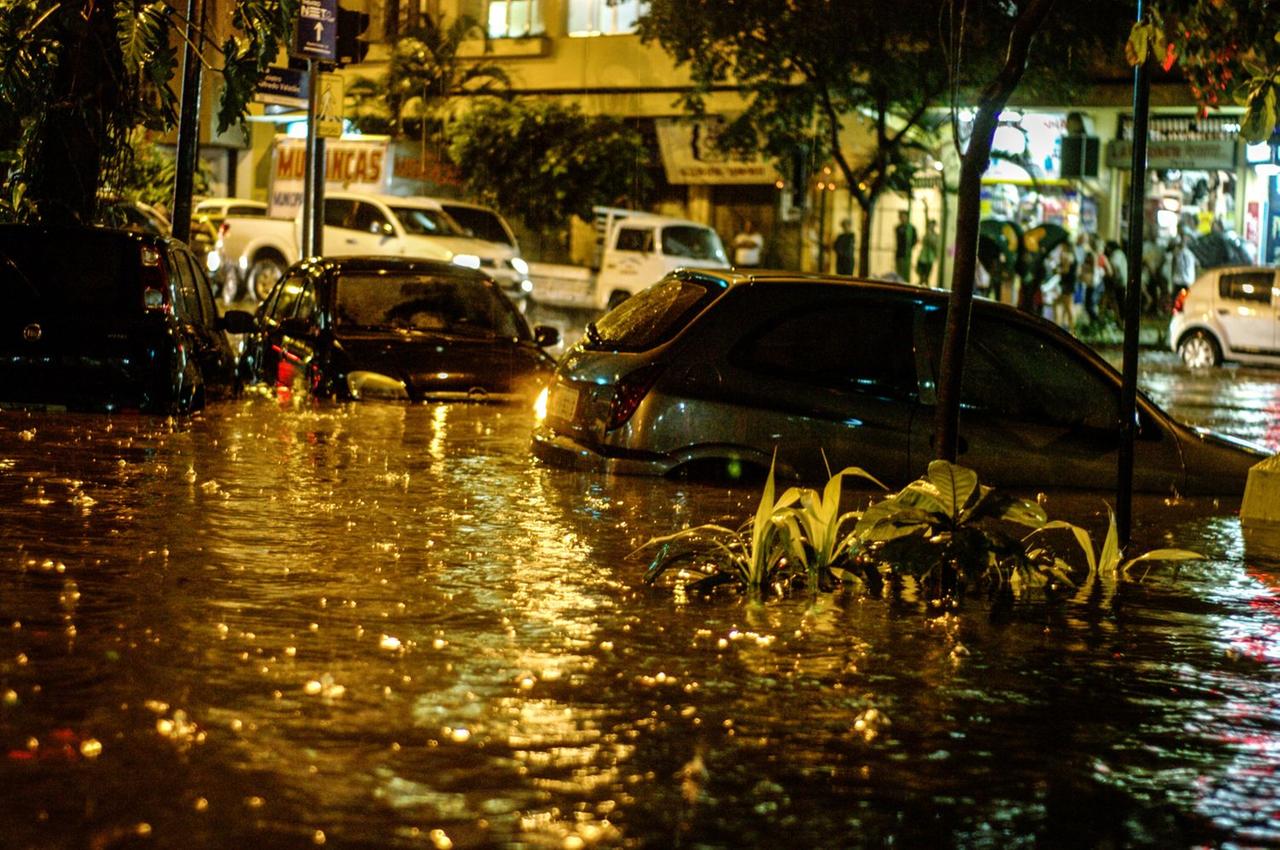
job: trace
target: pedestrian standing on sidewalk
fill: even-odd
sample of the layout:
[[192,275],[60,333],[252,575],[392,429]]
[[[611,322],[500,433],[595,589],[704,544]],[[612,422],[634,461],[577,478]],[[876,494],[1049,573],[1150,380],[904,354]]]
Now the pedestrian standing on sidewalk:
[[940,249],[940,239],[937,229],[937,220],[929,219],[926,225],[926,232],[921,240],[921,246],[916,258],[915,266],[918,282],[922,285],[926,286],[930,285],[930,277]]
[[1181,233],[1176,237],[1169,254],[1170,270],[1169,277],[1172,297],[1176,298],[1180,291],[1190,287],[1197,275],[1197,266],[1196,259],[1190,248],[1189,239],[1185,233]]
[[753,222],[748,219],[743,222],[742,230],[733,238],[734,266],[750,268],[760,266],[764,244],[763,236],[755,230]]
[[908,211],[902,209],[899,213],[899,222],[895,229],[895,270],[900,280],[905,281],[910,281],[911,261],[912,253],[917,240],[916,231],[910,223]]
[[840,221],[840,232],[833,241],[832,248],[835,258],[835,271],[837,275],[850,275],[854,274],[856,240],[852,232],[850,219],[845,218]]

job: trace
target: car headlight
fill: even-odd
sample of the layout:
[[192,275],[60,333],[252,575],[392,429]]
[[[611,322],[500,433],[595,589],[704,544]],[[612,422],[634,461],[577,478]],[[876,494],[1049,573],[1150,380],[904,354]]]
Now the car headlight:
[[369,399],[390,400],[408,400],[407,388],[404,382],[383,374],[369,371],[353,371],[347,374],[347,385],[350,395],[357,400]]
[[529,273],[529,266],[521,257],[513,257],[510,261],[511,267],[518,273],[523,276],[527,276]]
[[523,292],[527,293],[531,293],[534,289],[534,285],[532,281],[526,278],[520,282],[520,288]]
[[455,254],[452,258],[452,263],[464,267],[478,270],[481,266],[481,261],[480,257],[470,254]]
[[222,264],[222,259],[220,254],[216,251],[210,251],[206,256],[206,265],[209,272],[213,273],[218,271]]

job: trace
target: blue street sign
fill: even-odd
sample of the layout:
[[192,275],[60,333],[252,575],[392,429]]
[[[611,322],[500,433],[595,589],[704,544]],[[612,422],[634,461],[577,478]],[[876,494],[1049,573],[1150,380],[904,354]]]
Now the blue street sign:
[[300,9],[294,49],[295,55],[312,59],[334,60],[336,56],[337,0],[302,0]]
[[305,72],[288,68],[271,67],[266,70],[255,88],[254,100],[258,102],[305,108],[308,102],[308,80]]

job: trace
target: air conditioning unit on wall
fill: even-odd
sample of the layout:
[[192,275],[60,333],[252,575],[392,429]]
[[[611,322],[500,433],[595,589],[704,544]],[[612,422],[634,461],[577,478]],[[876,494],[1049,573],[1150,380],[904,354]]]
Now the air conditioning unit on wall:
[[1064,178],[1097,178],[1099,173],[1099,155],[1100,145],[1098,137],[1087,135],[1066,135],[1061,138],[1061,163],[1060,176]]

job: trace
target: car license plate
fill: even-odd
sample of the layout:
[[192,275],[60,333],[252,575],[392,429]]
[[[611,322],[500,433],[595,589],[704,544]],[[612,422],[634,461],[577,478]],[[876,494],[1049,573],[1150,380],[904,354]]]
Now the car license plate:
[[571,421],[575,413],[579,394],[577,389],[563,384],[556,384],[550,396],[548,406],[548,417]]

